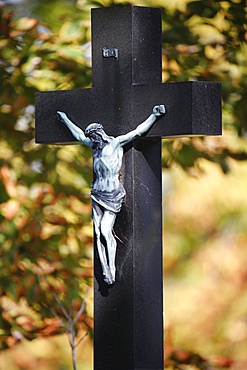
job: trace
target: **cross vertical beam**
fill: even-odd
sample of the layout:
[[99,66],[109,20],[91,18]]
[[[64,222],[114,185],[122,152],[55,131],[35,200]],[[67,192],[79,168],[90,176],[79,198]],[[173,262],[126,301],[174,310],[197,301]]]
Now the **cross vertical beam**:
[[[151,139],[146,138],[135,142],[126,149],[123,172],[123,182],[127,193],[126,200],[118,217],[115,232],[124,243],[118,243],[117,260],[117,282],[109,290],[102,282],[99,260],[95,259],[96,279],[94,296],[95,308],[94,314],[95,326],[94,353],[94,370],[141,369],[163,369],[163,316],[162,267],[162,219],[161,178],[161,138]],[[93,34],[101,36],[93,38],[93,86],[100,87],[102,91],[107,86],[105,79],[112,80],[111,86],[115,89],[113,100],[117,99],[115,115],[115,122],[132,121],[133,113],[136,98],[133,97],[133,86],[161,84],[161,18],[159,9],[135,7],[126,7],[115,9],[93,10]],[[112,57],[107,60],[102,59],[100,52],[104,46],[119,48],[119,65]],[[114,67],[109,68],[113,63]]]

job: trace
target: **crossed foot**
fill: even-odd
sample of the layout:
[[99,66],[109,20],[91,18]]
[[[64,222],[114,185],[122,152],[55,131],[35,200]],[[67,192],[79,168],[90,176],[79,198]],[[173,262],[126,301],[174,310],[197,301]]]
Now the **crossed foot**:
[[103,278],[106,284],[110,285],[114,284],[115,280],[116,269],[114,268],[111,269],[107,266],[105,270],[103,272]]

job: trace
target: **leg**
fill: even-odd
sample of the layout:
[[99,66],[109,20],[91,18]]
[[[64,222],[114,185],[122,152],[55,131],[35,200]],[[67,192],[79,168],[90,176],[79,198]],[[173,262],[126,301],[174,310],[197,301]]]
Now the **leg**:
[[101,222],[101,233],[104,237],[106,241],[106,243],[108,254],[108,258],[111,277],[111,281],[110,284],[113,284],[115,281],[115,275],[116,271],[115,262],[116,255],[117,243],[113,235],[112,230],[115,222],[116,216],[116,214],[110,211],[106,210],[105,209]]
[[105,248],[103,244],[101,242],[101,225],[103,214],[103,212],[96,202],[93,201],[92,204],[93,208],[92,211],[92,215],[94,223],[94,229],[95,233],[97,250],[98,252],[104,278],[104,281],[109,284],[111,284],[111,276],[107,260]]

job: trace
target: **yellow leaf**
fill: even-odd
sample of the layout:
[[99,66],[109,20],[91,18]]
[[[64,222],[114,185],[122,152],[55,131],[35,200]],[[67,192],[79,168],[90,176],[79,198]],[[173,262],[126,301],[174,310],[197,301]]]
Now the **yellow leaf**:
[[23,18],[18,19],[15,24],[15,26],[16,30],[21,31],[26,31],[30,30],[36,26],[38,22],[38,20],[34,18],[23,17]]

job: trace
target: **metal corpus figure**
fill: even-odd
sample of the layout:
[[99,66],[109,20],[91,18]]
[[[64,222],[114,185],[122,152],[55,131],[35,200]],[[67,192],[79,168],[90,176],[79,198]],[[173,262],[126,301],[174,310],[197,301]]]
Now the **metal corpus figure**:
[[91,194],[92,202],[92,216],[94,223],[96,242],[98,252],[103,272],[104,280],[109,285],[115,282],[116,269],[115,262],[117,243],[113,234],[113,228],[117,214],[121,209],[122,203],[126,193],[124,188],[119,179],[119,175],[122,164],[123,152],[123,146],[146,133],[152,126],[158,117],[165,113],[165,105],[158,105],[153,108],[152,114],[134,130],[126,134],[115,137],[108,136],[105,132],[102,125],[98,123],[92,123],[86,128],[85,132],[77,126],[62,112],[57,112],[59,118],[70,130],[73,136],[79,141],[93,149],[93,163],[95,178],[92,188]]

